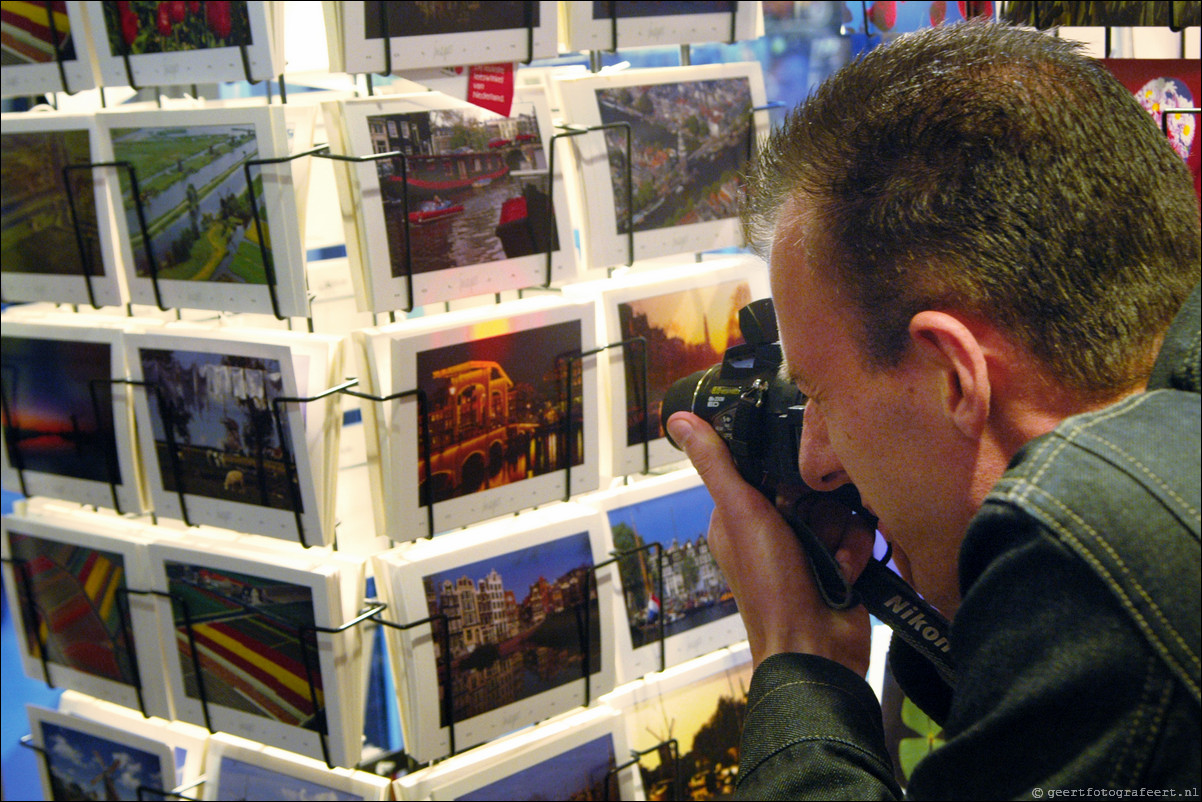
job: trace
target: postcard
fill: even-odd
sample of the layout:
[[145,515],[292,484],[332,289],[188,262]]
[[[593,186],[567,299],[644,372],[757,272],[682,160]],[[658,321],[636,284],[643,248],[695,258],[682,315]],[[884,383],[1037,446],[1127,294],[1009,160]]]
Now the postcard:
[[[576,198],[586,217],[587,266],[594,269],[680,253],[698,252],[742,245],[737,206],[741,172],[752,154],[754,142],[767,135],[767,112],[752,110],[765,105],[762,72],[757,61],[617,72],[565,78],[556,82],[566,123],[591,128],[608,127],[568,138],[575,147],[566,149],[576,155],[587,198]],[[629,237],[633,232],[633,254]]]
[[[1202,118],[1197,110],[1202,97],[1202,73],[1197,59],[1103,59],[1102,63],[1125,85],[1167,136],[1174,149],[1186,162],[1193,176],[1196,194],[1202,199],[1202,142],[1198,141],[1197,130]],[[1193,113],[1180,111],[1165,113],[1169,109],[1194,109]]]
[[183,307],[239,312],[273,313],[278,307],[281,316],[306,316],[308,312],[294,178],[290,162],[254,165],[250,163],[289,155],[283,107],[258,106],[130,112],[100,112],[103,158],[123,165],[108,170],[119,184],[121,197],[116,217],[121,253],[133,301],[168,308]]
[[730,588],[708,548],[708,531],[713,502],[701,479],[691,467],[596,494],[582,500],[604,512],[613,549],[617,553],[621,588],[619,619],[625,623],[618,628],[619,680],[623,683],[746,639],[746,633]]
[[754,39],[762,35],[756,28],[762,28],[759,3],[706,0],[699,2],[642,2],[574,0],[560,4],[563,16],[564,49],[571,51],[582,50],[617,50],[621,48],[711,42],[732,42]]
[[171,749],[166,743],[130,733],[120,728],[32,705],[27,705],[33,743],[42,753],[43,786],[46,799],[144,799],[142,789],[165,791],[176,788],[177,778]]
[[843,34],[858,33],[870,35],[891,34],[895,35],[930,27],[962,21],[972,16],[993,16],[992,3],[979,4],[986,12],[966,15],[964,3],[929,2],[842,2]]
[[351,73],[393,73],[426,68],[522,61],[555,57],[557,50],[557,11],[555,2],[519,2],[507,0],[483,2],[429,3],[393,3],[369,0],[365,2],[326,3],[337,13],[337,22],[327,30],[334,34],[331,43],[331,68]]
[[361,309],[380,312],[561,281],[575,274],[569,209],[560,168],[550,177],[547,147],[552,132],[545,92],[538,88],[520,87],[508,117],[439,93],[365,98],[326,105],[327,129],[341,126],[348,154],[404,153],[405,159],[379,159],[342,167],[352,173],[343,201],[348,241],[356,239],[357,292]]
[[[58,713],[96,722],[154,742],[163,743],[171,749],[175,770],[176,789],[193,798],[199,792],[194,790],[198,781],[203,780],[204,758],[210,735],[206,729],[182,722],[144,716],[141,711],[124,707],[108,701],[66,689],[59,698]],[[142,798],[151,798],[156,796],[147,791]]]
[[603,701],[621,711],[631,749],[640,754],[639,768],[648,799],[674,799],[699,800],[730,797],[737,775],[741,733],[747,710],[747,695],[752,673],[750,652],[745,643],[704,656],[671,670],[619,688]]
[[56,92],[74,93],[97,86],[85,10],[81,2],[56,0],[50,3],[34,2],[5,2],[0,5],[0,47],[4,54],[3,65],[0,69],[0,97],[34,96]]
[[159,631],[167,653],[165,667],[177,718],[324,761],[327,750],[333,765],[349,766],[358,761],[362,731],[361,641],[356,627],[336,634],[317,630],[338,628],[343,622],[346,602],[362,596],[362,564],[324,549],[257,548],[246,542],[224,543],[198,540],[194,545],[152,544],[150,551],[152,589],[170,597],[155,596],[160,613]]
[[1079,26],[1118,27],[1143,26],[1172,27],[1177,30],[1202,23],[1202,7],[1193,3],[1168,3],[1114,2],[1101,4],[1055,3],[1042,3],[1029,0],[1016,0],[1005,4],[1000,18],[1014,23],[1044,29],[1065,26]]
[[[744,256],[663,267],[603,281],[570,285],[564,290],[569,296],[599,294],[605,321],[603,339],[606,344],[628,343],[607,349],[608,380],[603,382],[604,408],[608,410],[614,475],[629,475],[683,460],[683,453],[665,439],[660,411],[665,394],[673,382],[721,363],[726,349],[743,342],[737,312],[750,301],[769,296],[766,265],[756,257]],[[644,365],[646,372],[646,397],[643,382]]]
[[141,433],[140,447],[154,509],[163,516],[315,545],[332,542],[331,500],[322,496],[328,430],[340,424],[335,396],[308,403],[279,402],[275,399],[309,398],[326,390],[329,367],[337,363],[335,337],[246,329],[205,330],[183,327],[130,335],[126,339],[131,378],[135,382],[134,405]]
[[115,253],[112,208],[105,169],[88,167],[102,161],[102,149],[94,116],[26,112],[1,115],[0,151],[5,199],[0,225],[0,280],[5,301],[33,301],[115,306],[125,303],[124,281]]
[[526,799],[597,799],[626,800],[643,798],[639,779],[632,766],[617,768],[627,762],[626,735],[617,711],[603,705],[578,712],[566,713],[483,746],[400,778],[395,784],[397,798],[408,800],[446,799],[467,800]]
[[162,710],[167,704],[166,688],[161,677],[161,654],[155,627],[155,611],[150,599],[142,593],[149,585],[146,545],[157,538],[143,526],[118,518],[78,515],[72,517],[20,512],[3,518],[3,545],[5,584],[25,674],[53,685],[107,698],[125,706],[145,711]]
[[389,629],[390,655],[398,687],[406,751],[420,762],[442,757],[454,751],[460,751],[593,700],[613,688],[612,604],[600,600],[612,597],[612,565],[594,569],[605,557],[598,537],[601,521],[594,511],[566,503],[390,550],[374,556],[375,576],[389,605],[390,619],[399,624],[430,622],[401,631]]
[[136,444],[123,344],[122,319],[111,319],[104,326],[91,317],[61,315],[40,322],[5,320],[0,346],[0,389],[3,393],[2,474],[4,486],[31,495],[43,495],[134,513],[145,510],[140,469],[136,459]]
[[393,465],[391,492],[397,496],[400,518],[387,534],[394,540],[412,540],[597,488],[598,484],[598,416],[595,354],[583,356],[595,348],[594,304],[535,298],[419,319],[392,339],[392,393],[417,390],[425,400],[425,420],[420,413],[417,393],[395,400],[390,415],[390,448]]
[[279,76],[283,71],[281,3],[234,0],[227,2],[181,3],[146,0],[118,3],[90,0],[86,3],[103,85],[139,87],[238,81],[254,82]]
[[205,800],[256,799],[303,800],[387,800],[391,779],[370,773],[335,767],[331,769],[325,763],[224,733],[217,733],[210,737],[206,762],[208,767],[204,796]]

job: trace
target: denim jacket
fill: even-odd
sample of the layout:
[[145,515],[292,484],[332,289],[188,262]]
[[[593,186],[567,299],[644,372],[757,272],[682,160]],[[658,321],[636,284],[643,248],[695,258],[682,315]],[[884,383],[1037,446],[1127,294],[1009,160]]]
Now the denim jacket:
[[[1198,794],[1200,769],[1200,515],[1202,488],[1200,437],[1198,289],[1171,328],[1153,376],[1151,389],[1098,412],[1074,417],[1021,449],[970,525],[958,558],[962,600],[950,630],[958,680],[949,700],[922,683],[924,672],[896,642],[890,657],[903,690],[944,724],[946,743],[917,765],[906,791],[911,798],[1048,798],[1054,788],[1101,796],[1118,788]],[[885,746],[879,703],[864,680],[839,664],[811,655],[785,654],[765,659],[753,677],[742,741],[738,796],[751,799],[886,799],[901,796]]]

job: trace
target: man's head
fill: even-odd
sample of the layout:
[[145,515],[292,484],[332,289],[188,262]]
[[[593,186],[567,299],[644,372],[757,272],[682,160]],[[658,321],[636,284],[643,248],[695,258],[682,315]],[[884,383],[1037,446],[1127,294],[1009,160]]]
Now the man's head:
[[865,354],[879,368],[897,364],[907,350],[909,319],[923,309],[952,309],[980,315],[1003,329],[1071,390],[1101,400],[1140,385],[1154,359],[1159,336],[1200,274],[1198,207],[1185,166],[1148,115],[1101,65],[1079,54],[1075,43],[990,22],[926,29],[866,53],[815,91],[772,136],[749,178],[745,219],[751,242],[762,245],[773,239],[780,210],[792,199],[816,225],[836,283],[858,312]]
[[771,243],[771,280],[785,356],[793,379],[809,396],[800,459],[803,479],[822,491],[852,480],[890,538],[909,555],[917,588],[950,615],[958,602],[955,559],[966,525],[1019,446],[1065,417],[1140,389],[1150,370],[1162,333],[1199,275],[1199,217],[1190,176],[1149,116],[1117,81],[1064,40],[998,25],[974,23],[913,33],[875,50],[839,72],[798,108],[768,143],[749,182],[746,221],[758,244]]

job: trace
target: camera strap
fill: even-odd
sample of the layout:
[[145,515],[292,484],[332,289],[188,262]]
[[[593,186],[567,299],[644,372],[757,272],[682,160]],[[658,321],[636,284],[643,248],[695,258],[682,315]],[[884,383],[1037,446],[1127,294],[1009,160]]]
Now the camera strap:
[[950,646],[950,622],[921,597],[911,586],[887,566],[888,555],[884,560],[870,559],[854,585],[849,585],[834,557],[794,509],[784,515],[807,552],[820,594],[827,606],[837,610],[848,609],[862,603],[870,613],[892,629],[894,633],[930,662],[944,682],[955,688],[955,675]]

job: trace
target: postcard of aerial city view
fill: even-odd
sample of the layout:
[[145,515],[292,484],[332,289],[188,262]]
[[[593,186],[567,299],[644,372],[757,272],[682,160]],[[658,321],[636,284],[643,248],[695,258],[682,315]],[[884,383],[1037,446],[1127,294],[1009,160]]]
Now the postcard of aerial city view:
[[[423,577],[429,615],[446,615],[448,620],[454,721],[460,721],[575,681],[600,670],[602,641],[591,545],[587,531],[547,543],[433,573]],[[442,653],[442,636],[436,636],[440,700],[447,698],[445,657]],[[589,619],[587,642],[581,642],[581,615]],[[445,705],[440,705],[443,726],[447,726]]]
[[727,79],[609,88],[596,91],[601,120],[606,124],[625,122],[631,125],[632,210],[626,209],[626,136],[624,128],[606,129],[605,138],[608,152],[618,234],[628,234],[632,221],[635,233],[736,217],[739,171],[750,153],[751,91],[748,78]]

